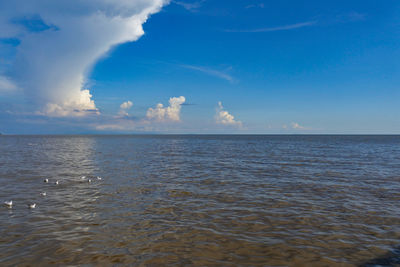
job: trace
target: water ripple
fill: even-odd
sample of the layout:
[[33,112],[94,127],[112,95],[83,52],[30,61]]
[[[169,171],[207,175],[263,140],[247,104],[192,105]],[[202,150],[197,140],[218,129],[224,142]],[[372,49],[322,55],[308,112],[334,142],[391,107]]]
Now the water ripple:
[[[396,136],[0,136],[0,200],[13,200],[14,208],[0,207],[0,265],[112,265],[117,264],[143,266],[164,265],[225,266],[371,266],[384,263],[397,264],[400,260],[398,251],[400,235],[400,166],[400,137]],[[27,209],[27,203],[37,202],[37,209]],[[48,178],[51,183],[43,184],[43,178]],[[94,179],[89,183],[82,176]],[[48,193],[44,198],[40,192]]]

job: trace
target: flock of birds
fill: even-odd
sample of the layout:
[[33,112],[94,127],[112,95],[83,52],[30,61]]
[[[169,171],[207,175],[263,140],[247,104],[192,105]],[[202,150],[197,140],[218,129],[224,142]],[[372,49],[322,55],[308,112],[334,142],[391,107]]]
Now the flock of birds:
[[[6,207],[11,208],[13,207],[13,201],[11,200],[9,201],[5,201],[4,204]],[[91,181],[93,180],[89,178],[86,180],[87,177],[85,176],[83,176],[81,177],[82,181],[86,181],[85,180],[89,183],[93,182]],[[29,203],[28,206],[29,209],[35,209],[36,207],[36,203]],[[46,192],[41,192],[40,195],[44,197],[45,196],[47,195]],[[49,179],[45,178],[47,179],[44,179],[44,183],[49,183]],[[59,181],[57,179],[54,183],[55,185],[59,185]],[[97,176],[96,180],[102,180],[102,178],[98,176]]]

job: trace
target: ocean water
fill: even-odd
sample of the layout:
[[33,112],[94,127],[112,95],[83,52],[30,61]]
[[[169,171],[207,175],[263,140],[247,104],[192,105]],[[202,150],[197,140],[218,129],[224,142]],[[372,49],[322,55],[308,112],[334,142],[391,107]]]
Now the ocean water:
[[[13,200],[13,209],[0,206],[0,265],[116,265],[151,266],[371,266],[400,264],[400,136],[178,136],[149,135],[145,136],[0,136],[0,201]],[[28,209],[28,203],[37,203],[36,209]],[[82,176],[90,177],[94,182],[89,183]],[[47,177],[50,183],[42,182]]]

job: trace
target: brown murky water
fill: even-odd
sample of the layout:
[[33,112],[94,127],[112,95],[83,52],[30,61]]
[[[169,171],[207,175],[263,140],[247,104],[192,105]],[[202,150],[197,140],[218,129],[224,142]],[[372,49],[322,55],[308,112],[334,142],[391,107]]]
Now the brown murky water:
[[[0,206],[0,265],[111,265],[158,266],[172,265],[217,266],[316,266],[394,265],[400,264],[400,141],[400,136],[0,136],[0,201],[13,200],[13,209]],[[27,203],[36,202],[36,209],[27,209]],[[93,182],[89,183],[80,176],[92,177]],[[49,184],[43,182],[43,178],[49,178]]]

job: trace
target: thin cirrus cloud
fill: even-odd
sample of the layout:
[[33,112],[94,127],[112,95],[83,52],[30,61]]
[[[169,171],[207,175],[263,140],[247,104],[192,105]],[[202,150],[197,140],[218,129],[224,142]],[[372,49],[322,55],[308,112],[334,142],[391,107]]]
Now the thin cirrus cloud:
[[236,81],[236,80],[234,77],[227,73],[223,71],[217,70],[211,68],[199,66],[191,65],[179,65],[182,67],[188,69],[194,70],[208,75],[212,76],[228,81],[232,83]]
[[205,1],[206,0],[200,0],[202,1],[197,1],[189,3],[181,1],[171,1],[175,4],[181,6],[187,10],[193,12],[198,10],[202,5]]
[[247,33],[256,33],[269,32],[284,31],[297,29],[307,27],[309,27],[317,24],[317,21],[306,21],[308,22],[304,22],[293,24],[280,26],[251,29],[226,29],[222,31],[227,32]]
[[8,78],[4,76],[0,76],[0,93],[2,93],[13,92],[17,90],[17,88],[15,84]]
[[265,7],[264,3],[261,3],[257,4],[252,4],[245,6],[246,9],[255,8],[263,8]]

